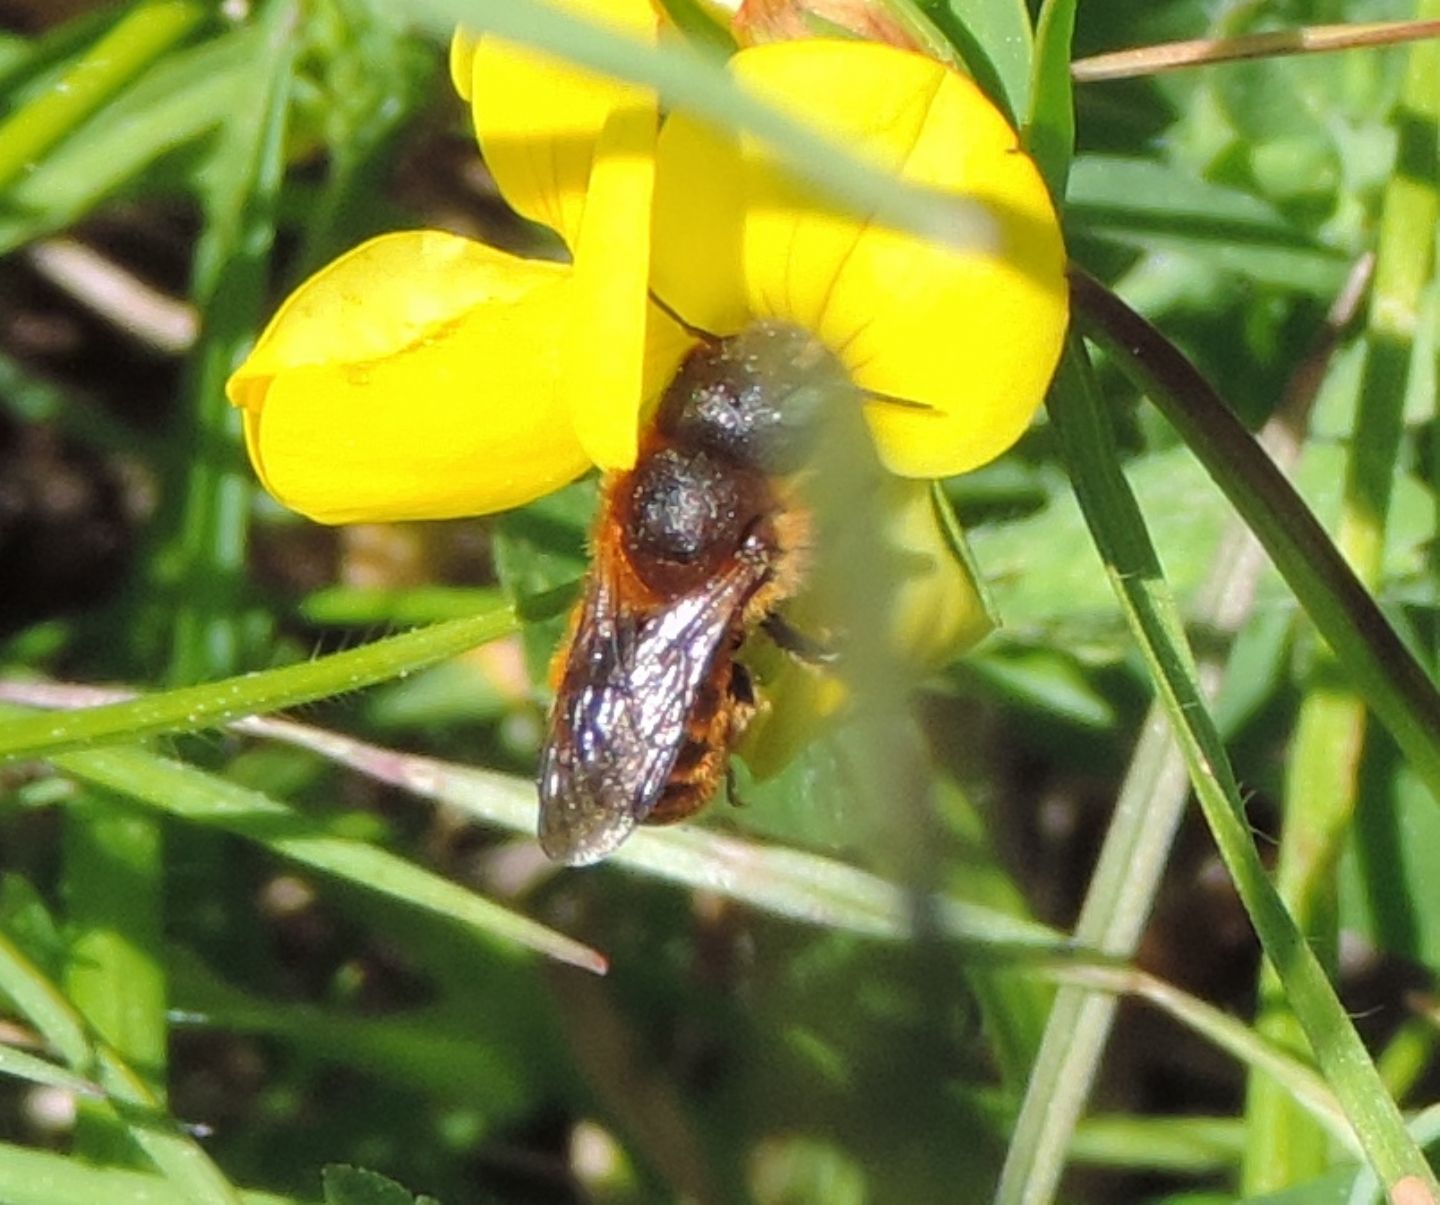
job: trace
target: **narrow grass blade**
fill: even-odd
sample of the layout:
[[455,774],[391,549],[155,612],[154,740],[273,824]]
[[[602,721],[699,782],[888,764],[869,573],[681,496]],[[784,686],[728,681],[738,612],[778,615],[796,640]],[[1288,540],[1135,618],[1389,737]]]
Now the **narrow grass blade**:
[[[879,877],[817,855],[743,841],[694,826],[638,830],[607,862],[687,886],[714,891],[767,911],[804,922],[895,940],[913,936],[914,893]],[[456,809],[474,820],[527,834],[535,832],[537,802],[534,784],[527,779],[380,747],[342,734],[281,719],[254,716],[231,724],[233,729],[304,748],[371,777]],[[952,938],[1039,952],[1073,951],[1073,945],[1047,927],[980,906],[945,899],[937,905],[940,927]],[[115,697],[117,692],[103,688],[57,684],[0,682],[0,699],[46,707],[76,707]]]
[[[1106,954],[1132,959],[1158,890],[1173,838],[1191,791],[1184,759],[1163,705],[1155,701],[1149,710],[1117,801],[1075,930],[1077,940]],[[1013,1131],[1012,1158],[1019,1163],[1065,1148],[1084,1108],[1117,1010],[1115,997],[1066,985],[1056,995],[1041,1049]],[[1324,336],[1292,377],[1287,395],[1261,437],[1268,451],[1287,468],[1298,459],[1311,404],[1342,330],[1352,322],[1370,278],[1369,260],[1362,260],[1331,308]],[[1217,636],[1234,637],[1250,613],[1265,560],[1263,552],[1239,517],[1232,517],[1230,528],[1217,550],[1193,620]],[[1207,701],[1215,698],[1223,676],[1217,660],[1203,660],[1198,676]]]
[[1072,270],[1073,310],[1079,329],[1096,340],[1172,423],[1250,527],[1349,676],[1435,797],[1440,802],[1440,691],[1404,643],[1294,489],[1192,364],[1161,334],[1102,285],[1077,270]]
[[[139,1077],[102,1044],[93,1042],[82,1021],[57,989],[4,935],[0,933],[0,990],[59,1053],[73,1072],[94,1077],[137,1145],[148,1155],[183,1200],[200,1205],[239,1205],[238,1195],[206,1153],[165,1114],[158,1100]],[[0,1168],[0,1200],[17,1199],[2,1191],[7,1169]]]
[[1037,26],[1036,47],[1032,72],[1031,107],[1024,124],[1025,145],[1041,170],[1053,196],[1059,198],[1064,196],[1074,150],[1075,124],[1073,86],[1070,74],[1070,60],[1076,8],[1075,0],[1048,0],[1042,7]]
[[375,846],[331,834],[324,825],[266,796],[178,762],[134,748],[115,748],[53,757],[56,767],[89,783],[102,786],[184,820],[223,829],[259,843],[286,858],[367,889],[437,912],[500,942],[515,943],[595,973],[604,973],[606,960],[591,949]]
[[196,0],[152,0],[138,5],[69,68],[62,79],[0,124],[0,189],[29,169],[55,144],[165,52],[192,32],[207,16],[208,6]]
[[415,671],[516,630],[519,623],[510,607],[500,607],[478,616],[430,626],[306,663],[145,696],[84,711],[61,714],[9,714],[0,723],[0,761],[21,757],[42,757],[106,743],[126,742],[161,733],[198,731],[219,726],[247,715],[284,708],[351,691]]
[[[126,1170],[91,1166],[66,1156],[10,1144],[0,1144],[0,1197],[9,1205],[146,1205],[194,1205],[194,1200],[181,1188],[159,1176]],[[292,1198],[261,1192],[239,1192],[237,1200],[245,1205],[307,1205]]]
[[[801,922],[894,940],[910,939],[914,931],[914,892],[873,875],[817,855],[730,838],[697,826],[639,829],[606,862],[686,886],[708,890]],[[305,747],[378,779],[456,808],[474,819],[529,834],[534,832],[537,805],[534,783],[518,777],[395,752],[338,734],[284,721],[259,719],[242,725],[244,729]],[[937,903],[937,921],[948,936],[981,944],[1042,952],[1070,947],[1051,929],[982,907],[946,900]]]
[[44,1059],[7,1045],[0,1044],[0,1074],[32,1083],[60,1088],[80,1096],[102,1097],[104,1091],[91,1080],[59,1067]]
[[[1318,961],[1280,901],[1259,860],[1226,752],[1205,706],[1180,620],[1141,516],[1119,466],[1118,455],[1083,347],[1072,337],[1049,406],[1085,517],[1183,751],[1197,798],[1266,953],[1280,976],[1328,1082],[1339,1099],[1369,1159],[1388,1187],[1411,1183],[1440,1195],[1440,1185],[1405,1130],[1403,1121]],[[1060,1171],[1058,1155],[1042,1167],[1031,1154],[1024,1160],[1009,1160],[997,1200],[1012,1202],[1049,1201]]]
[[[1372,294],[1363,339],[1364,367],[1354,387],[1354,424],[1346,445],[1345,490],[1335,544],[1369,590],[1379,590],[1394,485],[1399,471],[1405,399],[1410,380],[1427,369],[1417,358],[1415,335],[1425,292],[1431,282],[1437,213],[1437,111],[1440,107],[1440,45],[1432,42],[1411,48],[1405,85],[1394,122],[1399,143],[1396,160],[1403,167],[1387,182],[1382,206]],[[1359,780],[1368,719],[1364,701],[1335,670],[1332,658],[1323,652],[1312,667],[1296,726],[1285,783],[1284,820],[1276,876],[1279,890],[1299,925],[1333,964],[1337,945],[1337,865],[1349,836],[1362,791]],[[1307,1182],[1322,1173],[1327,1162],[1326,1138],[1298,1114],[1285,1088],[1262,1076],[1252,1076],[1247,1098],[1248,1140],[1241,1191],[1257,1196]],[[1268,973],[1261,980],[1261,1030],[1279,1042],[1303,1041],[1281,985]],[[1420,6],[1421,16],[1440,16],[1440,3],[1428,0]]]

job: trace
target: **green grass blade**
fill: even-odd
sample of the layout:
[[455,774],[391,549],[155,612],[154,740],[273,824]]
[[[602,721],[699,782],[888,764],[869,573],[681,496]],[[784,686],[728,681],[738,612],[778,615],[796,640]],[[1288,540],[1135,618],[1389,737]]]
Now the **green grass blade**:
[[192,32],[208,16],[209,6],[197,0],[150,0],[135,7],[83,55],[51,87],[0,124],[0,190],[32,167],[57,143],[158,58]]
[[21,757],[47,757],[57,753],[163,733],[190,732],[216,727],[247,715],[289,707],[354,690],[415,671],[516,630],[518,622],[511,608],[501,607],[487,613],[398,635],[310,662],[151,695],[82,711],[62,714],[9,714],[0,725],[0,760]]
[[1075,123],[1073,85],[1070,74],[1070,64],[1076,5],[1075,0],[1046,0],[1038,19],[1030,108],[1023,125],[1026,147],[1036,161],[1054,197],[1064,197],[1075,144]]
[[[871,874],[817,855],[737,840],[696,826],[640,829],[607,862],[667,881],[722,894],[757,908],[805,922],[895,940],[913,936],[914,892]],[[451,806],[475,820],[526,834],[534,833],[537,805],[534,783],[527,779],[384,748],[338,733],[281,719],[253,717],[232,724],[237,730],[294,745],[425,798]],[[1067,943],[1049,928],[987,908],[946,900],[937,904],[940,927],[953,938],[989,945],[1029,946],[1043,953]],[[103,688],[0,682],[0,699],[46,707],[76,707],[117,693]]]
[[[1135,747],[1075,929],[1076,940],[1111,956],[1133,958],[1158,890],[1173,836],[1182,818],[1190,790],[1184,759],[1162,705],[1153,702]],[[1057,993],[1040,1054],[1015,1127],[1042,1150],[1064,1147],[1085,1106],[1116,1013],[1115,997],[1068,986]],[[1232,514],[1229,529],[1217,548],[1192,621],[1213,636],[1234,638],[1253,609],[1265,554],[1241,521]],[[1296,460],[1319,372],[1303,370],[1297,373],[1290,394],[1261,437],[1268,449],[1288,469]],[[1325,335],[1310,357],[1311,364],[1323,364],[1333,352],[1340,331],[1352,319],[1358,288],[1345,290],[1332,309]],[[1208,656],[1198,667],[1207,700],[1221,691],[1222,671],[1217,659]],[[1246,654],[1232,645],[1222,678],[1233,681],[1236,658]]]
[[606,961],[590,949],[378,847],[333,834],[325,825],[268,797],[192,767],[131,747],[59,755],[52,759],[58,768],[84,781],[114,791],[177,818],[234,833],[269,848],[278,855],[363,888],[439,913],[502,943],[513,943],[601,974]]
[[82,1097],[103,1096],[103,1090],[91,1080],[63,1069],[44,1059],[7,1045],[0,1045],[0,1074],[36,1084],[57,1087]]
[[9,252],[30,241],[74,223],[123,186],[142,191],[161,173],[154,170],[157,161],[173,158],[179,149],[190,147],[221,124],[234,109],[236,94],[245,90],[258,40],[256,27],[247,25],[171,54],[76,129],[6,190],[6,204],[0,207],[0,252]]
[[[140,1077],[103,1044],[92,1042],[83,1022],[52,983],[2,934],[0,934],[0,990],[14,1003],[26,1020],[37,1028],[72,1070],[96,1080],[137,1146],[146,1153],[185,1201],[201,1205],[240,1205],[236,1192],[201,1147],[165,1115],[156,1096]],[[7,1173],[0,1168],[0,1183]]]
[[[105,791],[86,791],[71,801],[64,814],[63,867],[68,938],[63,984],[69,1002],[145,1085],[147,1095],[161,1100],[167,1083],[168,1037],[163,911],[163,835],[156,818],[138,813]],[[130,1149],[128,1136],[111,1109],[81,1101],[74,1145],[90,1162],[125,1162]]]
[[4,933],[0,933],[0,990],[18,1012],[71,1069],[85,1075],[92,1070],[92,1057],[89,1039],[84,1026],[62,994]]
[[[1367,1156],[1387,1187],[1416,1182],[1440,1196],[1440,1185],[1406,1131],[1402,1119],[1321,966],[1281,902],[1260,862],[1227,754],[1205,706],[1183,629],[1137,506],[1120,469],[1117,449],[1083,349],[1073,337],[1051,396],[1050,409],[1080,503],[1119,600],[1180,743],[1201,808],[1266,953],[1279,974],[1329,1084],[1339,1098]],[[1031,1151],[1023,1167],[1008,1164],[1000,1200],[1047,1201],[1060,1171],[1057,1164],[1043,1177],[1029,1172],[1030,1161],[1040,1153]]]
[[[1073,961],[1054,965],[1050,972],[1055,981],[1115,997],[1123,995],[1142,1000],[1168,1015],[1251,1069],[1264,1071],[1286,1086],[1292,1097],[1342,1147],[1358,1156],[1356,1137],[1334,1093],[1310,1063],[1302,1060],[1287,1048],[1275,1044],[1232,1015],[1145,972],[1124,967],[1091,965]],[[1070,1140],[1062,1133],[1058,1147],[1065,1148]]]
[[1072,271],[1075,317],[1080,330],[1103,346],[1116,363],[1169,419],[1253,531],[1354,684],[1395,739],[1436,800],[1440,802],[1440,691],[1401,639],[1292,486],[1189,361],[1152,326],[1101,285],[1077,271]]
[[299,12],[296,0],[272,0],[263,11],[252,72],[215,141],[205,179],[205,227],[196,249],[190,294],[203,319],[201,337],[187,366],[186,411],[189,427],[178,442],[188,455],[169,466],[172,485],[167,492],[178,508],[169,515],[169,548],[156,557],[167,624],[171,630],[170,681],[181,685],[232,673],[243,664],[245,561],[253,477],[242,448],[239,417],[226,398],[223,385],[260,326],[268,286],[269,252],[275,236],[275,209],[283,174]]
[[[814,854],[742,841],[693,826],[638,829],[606,864],[638,871],[666,881],[727,896],[759,909],[811,924],[890,939],[907,940],[914,934],[914,892],[873,875]],[[415,794],[455,807],[471,818],[527,834],[534,833],[537,805],[534,783],[524,778],[391,751],[336,733],[285,721],[258,719],[244,725],[247,730],[303,747]],[[944,900],[937,902],[937,922],[951,938],[1044,952],[1056,949],[1057,934],[1046,927],[979,906]]]
[[1069,1152],[1074,1164],[1096,1167],[1158,1171],[1171,1174],[1226,1173],[1238,1157],[1243,1141],[1243,1125],[1235,1118],[1188,1115],[1160,1117],[1106,1114],[1089,1118],[1077,1130]]
[[[1364,368],[1355,385],[1353,428],[1348,441],[1344,499],[1335,543],[1359,579],[1369,590],[1379,589],[1392,491],[1397,476],[1406,393],[1411,377],[1425,370],[1416,360],[1415,334],[1426,289],[1432,280],[1437,215],[1437,112],[1440,108],[1440,46],[1433,41],[1410,48],[1407,76],[1396,119],[1400,170],[1388,180],[1382,206],[1373,285],[1363,342]],[[1332,658],[1322,653],[1310,671],[1310,684],[1300,710],[1286,779],[1277,886],[1297,922],[1333,964],[1336,954],[1337,864],[1350,832],[1360,793],[1359,776],[1367,722],[1365,703],[1335,670]],[[1247,1099],[1248,1135],[1242,1190],[1256,1196],[1306,1182],[1325,1170],[1327,1154],[1325,1139],[1295,1108],[1284,1089],[1263,1076],[1252,1076]],[[1272,1039],[1293,1044],[1303,1040],[1280,984],[1269,974],[1262,976],[1260,1026]],[[1440,3],[1421,3],[1416,15],[1423,19],[1440,15]]]
[[[195,1199],[174,1183],[152,1174],[91,1166],[59,1154],[8,1144],[0,1144],[0,1197],[9,1205],[138,1205],[194,1205]],[[240,1192],[236,1199],[244,1205],[306,1205],[294,1199],[263,1192]]]
[[1023,0],[928,0],[926,7],[932,20],[957,46],[966,65],[977,79],[1006,111],[1012,122],[1018,122],[1030,108],[1029,90],[1031,85],[1033,41],[1029,10]]

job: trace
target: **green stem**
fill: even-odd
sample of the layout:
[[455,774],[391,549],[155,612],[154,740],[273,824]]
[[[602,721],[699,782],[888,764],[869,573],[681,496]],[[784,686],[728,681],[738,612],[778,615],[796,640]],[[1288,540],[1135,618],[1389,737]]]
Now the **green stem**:
[[166,52],[196,29],[209,13],[209,6],[196,0],[149,0],[133,9],[85,53],[51,87],[0,124],[0,190],[29,169],[74,128]]

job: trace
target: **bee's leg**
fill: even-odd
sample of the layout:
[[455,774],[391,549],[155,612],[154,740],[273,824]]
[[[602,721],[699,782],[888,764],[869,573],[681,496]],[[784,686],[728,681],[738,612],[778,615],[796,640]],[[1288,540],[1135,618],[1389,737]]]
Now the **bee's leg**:
[[[741,662],[732,661],[728,689],[731,703],[730,712],[730,730],[727,744],[733,748],[756,711],[757,701],[753,681],[749,672]],[[733,758],[726,758],[725,769],[726,798],[732,806],[743,807],[745,802],[740,793]]]
[[777,647],[801,661],[813,665],[828,665],[838,661],[838,651],[827,642],[817,639],[798,630],[777,612],[770,612],[761,622],[761,626]]
[[734,807],[741,808],[747,806],[746,801],[741,795],[733,760],[726,762],[725,773],[726,797],[729,804]]

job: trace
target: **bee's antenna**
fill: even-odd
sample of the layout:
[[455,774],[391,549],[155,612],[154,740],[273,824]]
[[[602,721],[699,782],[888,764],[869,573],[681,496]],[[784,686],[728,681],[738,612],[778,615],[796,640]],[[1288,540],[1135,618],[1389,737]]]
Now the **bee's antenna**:
[[690,335],[707,343],[714,344],[720,342],[721,336],[690,323],[652,289],[648,293],[650,301],[668,316]]
[[906,409],[921,411],[933,411],[937,408],[931,404],[875,391],[870,389],[863,389],[864,396],[866,401],[876,401]]

